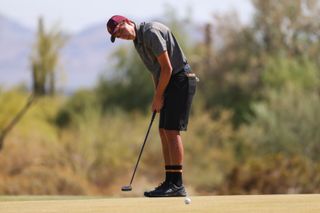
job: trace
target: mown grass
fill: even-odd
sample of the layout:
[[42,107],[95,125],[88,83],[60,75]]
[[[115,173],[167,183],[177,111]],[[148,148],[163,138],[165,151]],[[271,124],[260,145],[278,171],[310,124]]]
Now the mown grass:
[[69,195],[71,196],[65,195],[67,196],[56,195],[58,196],[50,195],[43,195],[45,196],[39,195],[38,196],[36,195],[32,196],[28,195],[22,195],[18,196],[0,196],[0,202],[15,201],[41,201],[60,200],[76,200],[99,199],[104,199],[107,197],[105,196],[77,196]]
[[149,212],[153,213],[164,212],[181,212],[214,213],[218,212],[257,213],[264,212],[273,213],[318,213],[320,210],[320,195],[261,195],[239,196],[213,196],[191,197],[192,203],[188,205],[184,204],[184,198],[158,198],[154,199],[144,198],[116,198],[88,197],[76,197],[72,196],[62,197],[50,197],[46,196],[42,197],[30,197],[26,196],[22,197],[11,197],[7,201],[8,197],[0,198],[0,212],[12,213],[31,212],[50,212],[54,213],[59,212],[66,212],[70,213],[77,212],[88,212],[92,213],[109,212],[115,213],[120,212]]

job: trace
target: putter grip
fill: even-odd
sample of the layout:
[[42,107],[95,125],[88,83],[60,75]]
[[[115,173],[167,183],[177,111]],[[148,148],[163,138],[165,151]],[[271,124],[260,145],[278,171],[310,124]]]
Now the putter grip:
[[151,123],[151,125],[155,117],[157,112],[155,110],[152,115]]

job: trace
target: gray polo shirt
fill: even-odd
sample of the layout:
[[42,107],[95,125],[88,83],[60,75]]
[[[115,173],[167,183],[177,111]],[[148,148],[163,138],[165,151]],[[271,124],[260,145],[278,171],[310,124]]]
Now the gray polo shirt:
[[134,40],[134,44],[136,49],[147,68],[152,74],[158,83],[159,80],[161,68],[157,60],[157,56],[167,50],[172,67],[172,74],[175,74],[181,70],[185,70],[190,68],[187,64],[186,58],[183,52],[175,38],[169,28],[162,24],[157,22],[152,22],[148,23],[141,23],[140,26],[136,27],[136,39]]

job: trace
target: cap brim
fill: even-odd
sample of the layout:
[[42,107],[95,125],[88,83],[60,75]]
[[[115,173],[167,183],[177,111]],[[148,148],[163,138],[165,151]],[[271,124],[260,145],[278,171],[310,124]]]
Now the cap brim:
[[110,39],[112,43],[114,43],[116,38],[116,37],[112,35]]
[[115,28],[111,35],[111,39],[110,37],[112,43],[115,41],[116,37],[115,35],[118,30],[119,30],[118,25],[119,27],[119,23]]

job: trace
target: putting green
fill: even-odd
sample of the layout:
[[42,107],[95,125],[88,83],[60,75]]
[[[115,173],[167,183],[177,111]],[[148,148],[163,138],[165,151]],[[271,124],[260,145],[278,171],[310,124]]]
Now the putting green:
[[176,213],[180,212],[186,213],[190,212],[201,213],[215,213],[226,212],[249,213],[320,213],[320,195],[314,194],[312,195],[261,195],[239,196],[201,196],[191,197],[192,203],[188,205],[184,204],[184,198],[116,198],[90,197],[61,197],[57,196],[51,197],[46,196],[32,197],[0,197],[0,212],[3,213],[81,213],[87,212],[94,213],[104,213],[108,212],[113,213],[139,213],[144,212],[153,213],[172,212]]

